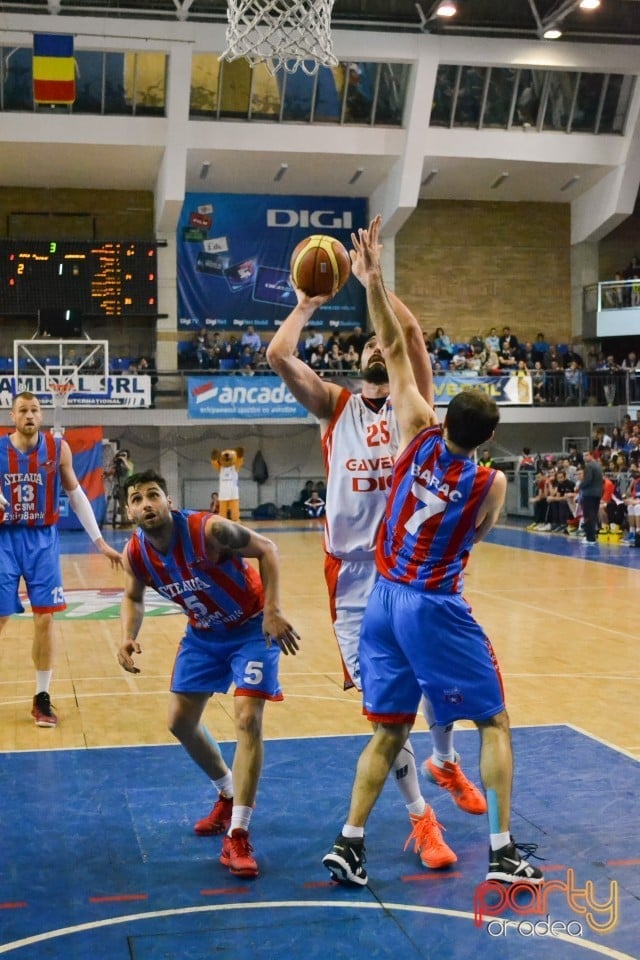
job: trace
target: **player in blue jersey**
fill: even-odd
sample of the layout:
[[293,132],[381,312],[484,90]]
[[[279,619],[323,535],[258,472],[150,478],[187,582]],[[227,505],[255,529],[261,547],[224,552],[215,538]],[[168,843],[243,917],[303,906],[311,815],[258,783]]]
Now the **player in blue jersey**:
[[[358,761],[347,822],[323,862],[337,881],[365,885],[364,827],[394,761],[413,725],[422,694],[430,700],[438,724],[446,725],[461,719],[474,720],[481,734],[480,774],[487,796],[490,837],[488,881],[542,883],[542,873],[522,858],[510,833],[512,758],[509,724],[498,665],[489,641],[462,596],[463,572],[474,543],[484,538],[498,518],[506,493],[506,479],[503,473],[476,464],[472,457],[475,447],[492,439],[499,415],[495,402],[480,390],[466,390],[451,400],[443,427],[417,387],[401,328],[385,290],[380,267],[379,216],[368,227],[352,237],[357,258],[368,275],[367,296],[369,311],[386,363],[401,438],[384,519],[378,534],[376,560],[379,576],[367,606],[359,642],[364,712],[377,728]],[[532,845],[522,845],[522,852],[532,852]]]

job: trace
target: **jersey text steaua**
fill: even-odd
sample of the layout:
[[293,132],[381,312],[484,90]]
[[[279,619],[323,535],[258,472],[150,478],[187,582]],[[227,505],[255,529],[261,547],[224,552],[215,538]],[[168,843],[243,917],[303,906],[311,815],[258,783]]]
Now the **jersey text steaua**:
[[183,607],[193,628],[224,633],[262,612],[264,604],[264,591],[258,571],[242,557],[231,557],[219,563],[212,563],[206,555],[205,526],[211,514],[206,512],[188,511],[172,511],[174,530],[172,541],[166,554],[158,552],[140,529],[136,530],[126,548],[128,561],[135,576],[162,596]]
[[8,504],[0,513],[0,523],[34,526],[50,526],[56,524],[59,518],[60,474],[60,450],[61,440],[48,433],[40,433],[37,445],[27,452],[22,452],[15,447],[7,434],[0,437],[0,482],[2,493]]

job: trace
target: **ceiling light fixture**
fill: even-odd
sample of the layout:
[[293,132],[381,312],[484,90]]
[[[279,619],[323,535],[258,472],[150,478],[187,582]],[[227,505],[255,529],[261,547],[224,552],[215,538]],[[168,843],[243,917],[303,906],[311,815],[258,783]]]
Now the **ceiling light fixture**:
[[201,166],[199,174],[199,178],[203,180],[208,177],[209,171],[211,165],[209,161],[204,161]]
[[436,10],[436,16],[447,18],[451,18],[457,14],[457,9],[456,4],[447,0],[443,0],[438,6]]
[[587,10],[592,10],[597,9],[600,5],[600,0],[580,0],[580,5],[579,3],[580,8]]
[[439,172],[439,168],[434,168],[427,174],[421,182],[421,186],[425,187],[437,176]]
[[496,189],[500,187],[509,177],[509,172],[502,172],[494,181],[491,185],[491,189]]
[[561,192],[568,190],[577,184],[581,179],[580,175],[574,175],[564,184],[560,188]]
[[543,34],[543,38],[547,40],[554,40],[558,39],[562,36],[562,32],[559,28],[555,27],[550,27],[545,30]]
[[287,172],[288,168],[288,163],[281,163],[279,169],[274,178],[274,181],[277,182],[281,180]]
[[351,185],[357,182],[357,180],[361,177],[364,172],[364,168],[359,166],[355,171],[351,178],[349,179],[348,183]]

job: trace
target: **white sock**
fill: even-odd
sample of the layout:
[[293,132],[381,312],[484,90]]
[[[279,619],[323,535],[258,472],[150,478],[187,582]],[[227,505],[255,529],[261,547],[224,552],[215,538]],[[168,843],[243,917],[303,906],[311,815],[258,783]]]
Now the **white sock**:
[[218,792],[226,798],[233,798],[233,783],[231,771],[228,771],[223,777],[212,781]]
[[432,760],[439,766],[443,766],[445,762],[455,762],[456,756],[453,741],[453,723],[445,726],[437,724],[431,703],[424,696],[421,703],[423,713],[429,729],[432,741]]
[[509,831],[499,833],[490,833],[490,846],[492,851],[496,851],[511,843],[511,836]]
[[52,676],[52,670],[45,671],[37,670],[36,673],[36,694],[42,692],[49,692],[50,684]]
[[228,833],[230,836],[234,829],[240,829],[248,831],[250,822],[253,812],[253,806],[248,806],[234,805],[232,811],[232,817]]
[[350,839],[363,839],[364,835],[364,827],[358,827],[352,826],[348,824],[344,824],[341,832],[343,837]]
[[413,748],[408,738],[404,745],[399,752],[392,765],[393,775],[409,812],[419,812],[411,808],[417,803],[423,802],[418,780],[417,770]]

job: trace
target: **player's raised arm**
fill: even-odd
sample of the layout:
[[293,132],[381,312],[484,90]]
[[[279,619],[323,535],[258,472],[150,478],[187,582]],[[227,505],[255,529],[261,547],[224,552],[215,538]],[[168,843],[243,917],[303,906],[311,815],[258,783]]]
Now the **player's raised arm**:
[[402,327],[392,307],[383,283],[380,260],[379,234],[381,219],[378,215],[366,230],[360,229],[357,235],[352,235],[354,250],[354,265],[366,273],[367,302],[370,316],[387,365],[391,395],[401,434],[401,446],[405,446],[418,431],[426,426],[437,423],[437,418],[432,407],[420,393],[412,367]]
[[330,300],[331,296],[322,296],[310,297],[301,290],[294,287],[298,301],[297,305],[280,326],[267,347],[267,358],[271,367],[282,379],[298,402],[319,419],[327,421],[331,418],[341,390],[336,384],[324,380],[307,364],[296,355],[298,345],[304,328],[317,309]]

